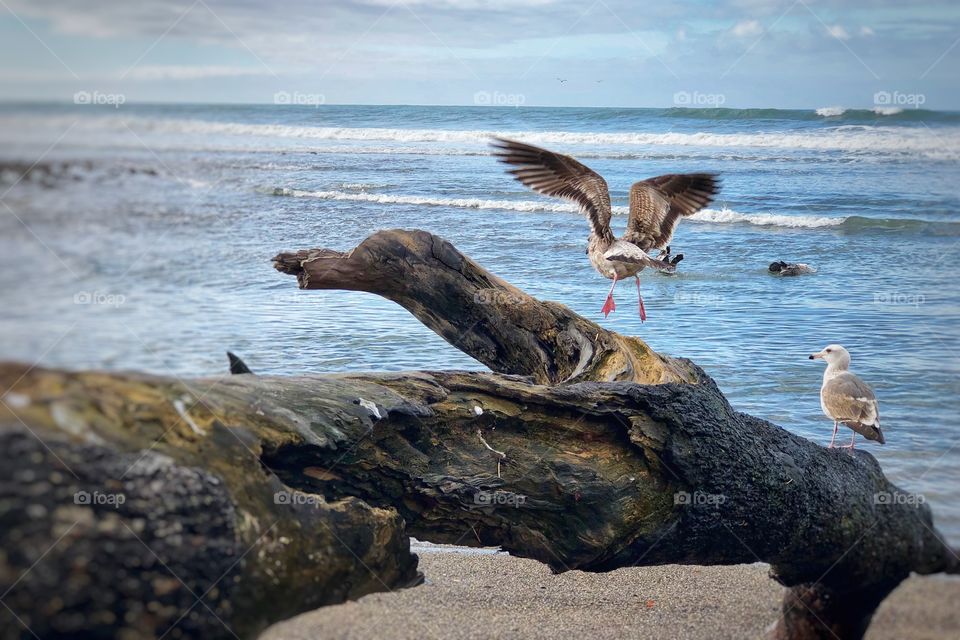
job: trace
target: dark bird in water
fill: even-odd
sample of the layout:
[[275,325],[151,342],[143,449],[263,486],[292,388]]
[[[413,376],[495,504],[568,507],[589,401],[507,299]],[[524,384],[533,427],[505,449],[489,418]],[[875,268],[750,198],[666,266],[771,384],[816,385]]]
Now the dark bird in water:
[[238,374],[251,374],[253,373],[247,366],[242,359],[241,359],[233,353],[228,351],[227,355],[229,359],[230,369],[230,373],[235,375]]
[[850,444],[842,447],[853,450],[857,433],[885,445],[885,439],[880,426],[879,406],[872,388],[856,375],[849,371],[850,354],[842,345],[832,344],[817,353],[809,355],[809,359],[822,359],[827,362],[820,394],[822,409],[825,415],[834,421],[833,437],[829,446],[833,447],[840,423],[853,429],[853,434]]
[[592,264],[601,275],[613,281],[602,309],[605,316],[616,309],[612,293],[619,279],[636,277],[640,318],[645,322],[646,314],[640,290],[639,274],[646,266],[671,273],[683,255],[676,256],[672,263],[659,258],[670,256],[668,251],[655,258],[648,255],[650,251],[667,247],[680,218],[692,215],[712,202],[720,187],[719,176],[709,173],[669,174],[646,179],[632,184],[629,195],[629,212],[626,232],[617,240],[610,228],[612,212],[608,185],[601,176],[572,157],[508,139],[495,138],[493,144],[496,150],[494,155],[502,162],[517,167],[508,171],[521,183],[539,193],[565,199],[576,203],[589,219],[591,230],[586,251]]

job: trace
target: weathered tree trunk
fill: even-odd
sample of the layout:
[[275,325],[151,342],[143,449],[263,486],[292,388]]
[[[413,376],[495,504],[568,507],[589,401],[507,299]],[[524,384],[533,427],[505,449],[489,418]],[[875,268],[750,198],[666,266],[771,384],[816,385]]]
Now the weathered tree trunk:
[[[420,577],[397,511],[373,507],[355,498],[330,501],[290,489],[260,464],[263,448],[275,449],[301,436],[273,424],[309,419],[289,408],[259,403],[256,391],[240,382],[251,374],[183,383],[175,379],[136,375],[55,372],[14,364],[0,365],[0,553],[0,638],[249,638],[269,624],[316,607],[416,583]],[[207,393],[216,398],[215,412],[206,405]],[[358,409],[342,398],[347,411]],[[319,434],[307,441],[324,442]]]
[[[152,585],[162,568],[144,551],[137,565],[119,565],[94,534],[102,527],[128,553],[144,546],[125,533],[108,507],[64,508],[70,490],[109,491],[118,468],[129,466],[126,456],[165,456],[173,470],[154,476],[153,463],[116,489],[136,496],[116,512],[176,573],[199,597],[224,570],[236,579],[203,601],[225,621],[247,630],[319,604],[407,583],[416,576],[401,530],[434,542],[495,545],[562,570],[604,571],[633,565],[769,562],[774,577],[789,587],[775,634],[781,638],[860,638],[877,604],[909,573],[957,572],[957,557],[935,531],[929,508],[889,483],[870,453],[825,449],[767,422],[732,410],[713,382],[694,364],[657,355],[639,340],[609,332],[558,304],[538,302],[480,268],[444,241],[422,232],[389,231],[374,235],[348,254],[318,249],[277,256],[277,268],[297,275],[302,288],[345,288],[376,292],[399,302],[447,340],[494,369],[494,373],[451,372],[283,377],[248,375],[182,381],[145,375],[64,372],[12,365],[0,366],[4,395],[0,423],[20,426],[9,434],[19,448],[2,447],[15,492],[2,497],[3,549],[18,548],[30,536],[31,551],[0,557],[0,589],[23,574],[3,602],[53,629],[77,618],[46,611],[39,595],[86,573],[67,562],[77,548],[111,568],[97,583],[103,621],[127,611],[111,602],[156,601],[161,633],[194,600]],[[177,541],[148,515],[163,505],[171,527],[177,513],[195,514]],[[277,492],[305,497],[314,509],[281,510],[272,496]],[[49,494],[33,532],[23,528],[34,495]],[[147,577],[145,593],[121,591],[121,576]],[[203,633],[225,635],[212,616],[192,621]],[[72,614],[92,596],[76,586],[67,605]],[[39,573],[25,569],[52,545]],[[225,549],[204,566],[209,546]],[[84,525],[63,533],[74,517]],[[198,513],[192,496],[209,507]]]
[[687,363],[655,354],[642,340],[610,332],[557,303],[539,301],[484,269],[454,248],[449,242],[423,231],[385,231],[374,234],[348,253],[323,248],[280,254],[273,259],[277,270],[297,276],[302,289],[342,289],[375,293],[400,304],[448,342],[498,372],[530,376],[539,384],[585,381],[629,381],[646,384],[694,380],[693,370]]
[[[530,386],[518,380],[494,379],[492,391],[483,375],[459,376],[447,389],[484,412],[478,416],[463,408],[464,424],[451,432],[452,415],[419,417],[386,452],[365,441],[350,460],[359,470],[322,483],[296,472],[296,457],[281,453],[269,459],[287,481],[333,496],[356,495],[377,504],[397,505],[414,534],[430,540],[472,542],[461,530],[466,522],[477,540],[544,561],[555,569],[606,570],[633,564],[769,562],[774,577],[789,587],[774,635],[780,638],[861,638],[877,605],[910,573],[957,572],[958,557],[934,529],[929,507],[889,483],[870,453],[827,450],[762,420],[733,411],[711,380],[690,362],[659,356],[638,339],[616,335],[554,303],[539,302],[480,267],[443,240],[425,232],[387,231],[372,235],[349,253],[317,249],[277,255],[276,269],[297,276],[300,288],[365,290],[398,302],[449,342],[500,373],[525,375],[552,388]],[[487,446],[507,454],[494,478],[492,464],[500,457]],[[437,464],[436,445],[455,460]],[[412,459],[426,463],[429,469],[411,473]],[[472,432],[479,427],[487,437],[479,445]]]

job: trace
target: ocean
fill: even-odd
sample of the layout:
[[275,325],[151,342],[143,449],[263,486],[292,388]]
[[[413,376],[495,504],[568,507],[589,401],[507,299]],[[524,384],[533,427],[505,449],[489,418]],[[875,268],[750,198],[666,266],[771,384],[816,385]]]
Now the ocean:
[[[0,106],[0,358],[78,369],[140,370],[181,377],[225,375],[227,349],[237,352],[258,373],[293,375],[322,372],[484,368],[419,324],[407,311],[375,295],[297,290],[294,280],[275,271],[270,260],[278,251],[317,247],[348,249],[379,228],[422,228],[444,237],[492,271],[539,298],[557,301],[613,330],[642,337],[658,352],[691,358],[713,376],[735,407],[826,445],[833,426],[821,413],[818,394],[824,365],[806,358],[830,342],[843,344],[852,352],[852,368],[876,389],[887,445],[859,442],[878,458],[888,476],[932,505],[938,526],[955,542],[960,542],[960,285],[960,113],[911,110],[644,109],[379,106],[70,105],[8,104]],[[686,256],[675,275],[644,273],[642,281],[648,321],[640,323],[632,283],[619,286],[616,311],[606,320],[600,312],[609,283],[594,272],[584,253],[588,225],[572,205],[532,193],[511,179],[489,155],[488,138],[496,133],[574,155],[607,178],[615,208],[615,232],[624,227],[628,188],[638,179],[671,172],[714,171],[724,176],[723,190],[712,207],[680,223],[671,247]],[[766,267],[777,259],[809,263],[817,274],[790,278],[772,276]]]

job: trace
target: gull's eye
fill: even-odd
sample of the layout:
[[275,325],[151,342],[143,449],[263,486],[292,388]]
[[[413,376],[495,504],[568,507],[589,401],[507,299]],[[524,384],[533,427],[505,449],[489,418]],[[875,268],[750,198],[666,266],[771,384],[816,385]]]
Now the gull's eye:
[[833,351],[830,349],[826,349],[826,353],[830,353]]

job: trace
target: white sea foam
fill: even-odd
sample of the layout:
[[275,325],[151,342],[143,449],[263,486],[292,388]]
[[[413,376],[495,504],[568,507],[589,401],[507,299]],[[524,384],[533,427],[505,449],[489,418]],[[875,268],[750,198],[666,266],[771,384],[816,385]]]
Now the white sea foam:
[[345,182],[340,184],[341,189],[355,190],[362,190],[386,188],[391,185],[385,183],[351,183]]
[[812,228],[829,227],[841,225],[847,219],[843,217],[818,216],[773,214],[769,213],[746,214],[725,208],[719,210],[705,209],[693,215],[690,219],[702,222],[717,223],[746,223],[762,226],[774,226],[792,228]]
[[843,115],[846,112],[846,108],[838,106],[832,106],[828,107],[823,107],[816,109],[816,114],[823,117],[835,117]]
[[[424,206],[434,206],[476,209],[491,209],[510,210],[522,212],[559,212],[578,213],[577,205],[560,202],[524,200],[491,200],[475,198],[452,198],[362,193],[351,193],[340,191],[311,191],[283,188],[273,189],[273,194],[297,197],[305,197],[329,200]],[[614,213],[626,213],[626,207],[614,207]]]
[[878,115],[895,115],[899,114],[903,112],[903,108],[898,107],[882,106],[877,106],[871,110]]
[[[579,213],[577,205],[549,200],[500,200],[473,198],[450,198],[386,194],[350,193],[339,191],[313,191],[284,188],[278,188],[271,191],[277,195],[314,198],[326,200],[365,202],[381,204],[448,207],[484,210],[495,209],[522,212],[548,212]],[[815,228],[836,226],[842,224],[846,218],[836,217],[796,216],[766,213],[746,214],[725,208],[720,210],[706,209],[689,218],[694,221],[709,223],[735,223],[792,228]],[[616,215],[626,215],[629,208],[615,205],[612,212]]]
[[[59,123],[47,116],[17,116],[13,118],[0,117],[0,129],[8,131],[62,131],[61,127],[72,126],[71,138],[89,132],[93,144],[125,144],[137,147],[144,138],[153,149],[187,144],[211,149],[289,148],[284,139],[297,139],[309,144],[310,150],[320,152],[358,152],[357,143],[369,143],[362,151],[390,153],[409,152],[457,155],[487,153],[487,143],[492,135],[521,139],[542,145],[584,145],[591,156],[628,158],[653,147],[808,150],[859,153],[871,156],[909,156],[948,160],[960,159],[960,127],[932,132],[925,129],[884,126],[837,127],[810,131],[729,133],[687,132],[585,132],[415,129],[299,126],[280,124],[257,124],[198,120],[134,117],[123,120],[106,115]],[[101,135],[104,130],[116,132],[115,140],[107,141]],[[326,141],[330,146],[315,144]]]

